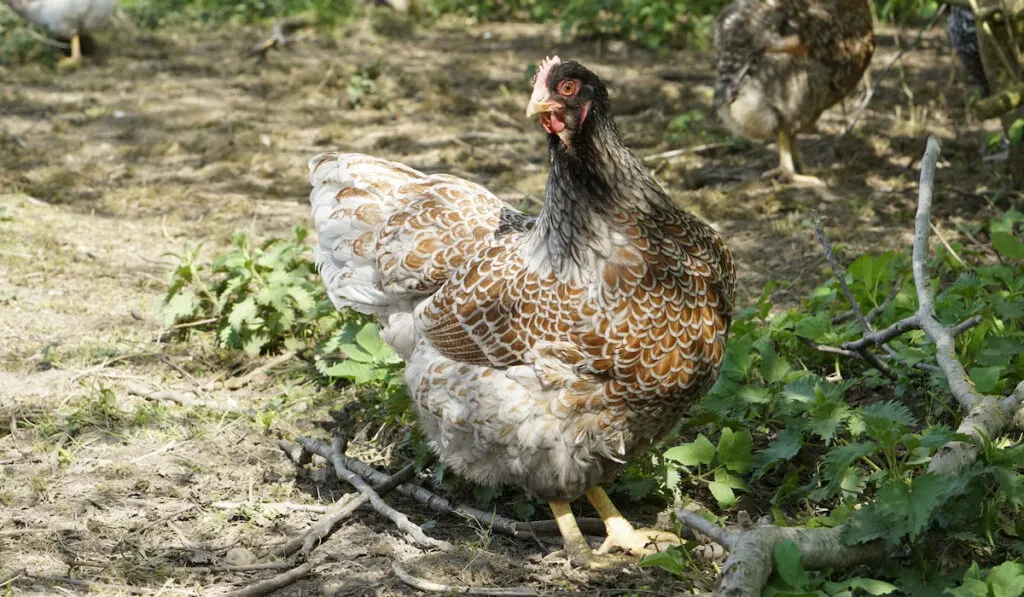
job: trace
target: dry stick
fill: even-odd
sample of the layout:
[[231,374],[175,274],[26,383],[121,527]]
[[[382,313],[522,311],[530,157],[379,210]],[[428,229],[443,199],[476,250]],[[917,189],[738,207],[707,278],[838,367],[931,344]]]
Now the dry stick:
[[697,154],[716,149],[729,146],[729,143],[709,143],[691,147],[675,149],[647,156],[643,158],[644,163],[649,163],[657,161],[666,160],[688,154]]
[[265,363],[257,367],[248,373],[241,377],[229,380],[225,383],[225,387],[232,390],[240,388],[248,384],[256,377],[265,372],[286,362],[295,356],[295,351],[289,350],[269,360]]
[[466,595],[512,597],[538,597],[539,593],[532,589],[524,588],[477,587],[448,585],[434,582],[414,576],[401,567],[399,561],[394,561],[392,567],[394,573],[402,582],[411,587],[423,591],[434,592],[455,595]]
[[696,513],[692,511],[678,508],[675,512],[676,518],[690,528],[709,537],[714,541],[727,548],[732,549],[736,542],[737,538],[736,534],[728,531],[720,527]]
[[935,319],[933,303],[934,296],[930,288],[927,267],[927,253],[935,167],[941,148],[936,137],[929,137],[926,151],[923,158],[917,211],[915,217],[915,237],[912,260],[919,305],[917,316],[921,328],[936,344],[936,360],[944,373],[954,397],[964,410],[969,412],[956,431],[972,438],[972,442],[950,442],[940,449],[929,464],[929,471],[941,474],[950,474],[975,460],[980,443],[986,438],[994,437],[1002,431],[1024,401],[1024,382],[1020,383],[1012,394],[1006,397],[983,395],[977,392],[956,355],[953,330],[962,328],[963,324],[950,329]]
[[426,548],[434,548],[449,552],[455,548],[448,542],[434,539],[426,535],[421,528],[410,521],[407,516],[399,512],[388,505],[383,500],[364,479],[346,467],[346,458],[340,451],[341,442],[336,438],[333,442],[333,446],[328,446],[323,442],[303,438],[298,441],[308,450],[317,454],[331,462],[337,474],[358,490],[362,495],[367,497],[377,512],[389,519],[402,531],[411,537],[416,544]]
[[[396,491],[411,498],[433,510],[440,512],[452,512],[475,520],[483,526],[488,526],[505,534],[518,536],[520,532],[515,521],[490,513],[463,505],[454,506],[447,500],[418,485],[407,483],[397,486]],[[351,457],[343,456],[342,461],[346,468],[370,482],[375,483],[383,483],[389,476]],[[316,441],[305,438],[299,438],[299,443],[311,453],[317,453],[306,444]],[[286,447],[290,442],[279,441],[279,445]],[[286,453],[291,450],[285,447]],[[330,457],[324,457],[329,461]]]
[[[103,583],[66,577],[44,576],[25,573],[23,577],[40,582],[58,584],[64,584],[75,586],[82,587],[99,592],[105,591],[109,592],[113,591],[141,595],[146,595],[159,594],[156,590],[143,587],[139,587],[127,585]],[[197,595],[194,591],[182,590],[184,589],[162,588],[159,593],[167,591],[179,594],[188,595]]]
[[[812,209],[811,214],[814,221],[816,235],[825,252],[827,259],[840,286],[842,292],[850,304],[864,335],[870,334],[873,330],[865,318],[856,299],[850,290],[845,278],[845,273],[841,267],[829,241],[825,235],[821,219],[817,211]],[[884,363],[872,352],[867,347],[856,351],[862,358],[891,379],[895,379],[897,375],[889,366]]]
[[305,563],[293,569],[265,581],[259,582],[239,590],[228,593],[225,597],[259,597],[267,595],[296,582],[309,575],[313,567],[311,563]]
[[[559,536],[560,532],[556,521],[552,519],[529,522],[518,522],[499,515],[463,505],[453,505],[446,499],[418,485],[408,483],[404,483],[395,488],[396,492],[411,498],[430,509],[440,513],[452,513],[464,518],[472,519],[480,525],[500,533],[516,537],[529,537],[533,534],[544,536]],[[388,475],[350,456],[344,456],[345,467],[370,482],[380,485],[387,481]],[[294,463],[304,465],[310,462],[312,454],[300,445],[284,440],[279,440],[278,445]],[[605,525],[600,518],[577,518],[577,523],[585,535],[605,535]]]
[[284,543],[277,546],[263,556],[264,559],[274,557],[288,557],[299,551],[301,559],[308,559],[309,554],[327,537],[334,531],[338,524],[349,516],[357,509],[368,501],[366,497],[355,493],[345,494],[333,507],[329,509],[324,517],[302,534],[296,536]]
[[279,512],[309,512],[323,514],[328,512],[329,508],[323,505],[305,504],[299,504],[288,502],[258,502],[254,503],[242,502],[219,501],[209,504],[211,508],[226,510],[233,510],[248,507],[257,507],[261,509],[273,510]]

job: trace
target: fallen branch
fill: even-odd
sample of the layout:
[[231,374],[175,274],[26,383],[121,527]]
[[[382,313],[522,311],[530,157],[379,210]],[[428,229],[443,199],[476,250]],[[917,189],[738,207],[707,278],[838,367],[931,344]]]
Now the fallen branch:
[[[555,519],[527,522],[518,522],[499,515],[463,505],[453,505],[446,499],[418,485],[403,483],[393,489],[399,493],[413,499],[422,505],[436,512],[455,515],[473,520],[482,527],[510,536],[525,538],[533,536],[561,536]],[[381,486],[386,483],[390,476],[350,456],[344,456],[343,460],[347,468],[369,482]],[[278,445],[292,461],[302,466],[310,463],[313,453],[305,449],[300,445],[284,440],[279,440]],[[581,517],[576,520],[582,532],[588,535],[603,536],[606,531],[603,521],[598,518]]]
[[394,561],[392,568],[396,577],[410,587],[423,591],[441,593],[449,595],[466,595],[512,597],[537,597],[540,593],[528,588],[471,587],[467,586],[456,586],[432,582],[415,576],[404,570],[398,561]]
[[100,593],[124,593],[138,595],[150,595],[172,593],[193,596],[198,594],[194,591],[163,587],[159,591],[152,589],[128,585],[104,583],[66,577],[46,576],[23,573],[22,577],[41,583],[62,584],[85,588]]
[[328,511],[328,507],[322,505],[308,504],[299,504],[288,502],[260,502],[256,503],[221,501],[210,504],[211,508],[226,510],[232,510],[250,507],[268,510],[278,513],[293,512],[309,512],[323,514]]
[[225,597],[260,597],[267,595],[292,584],[308,576],[312,570],[313,566],[309,563],[305,563],[293,569],[265,581],[259,582],[241,589],[227,593]]
[[148,400],[167,401],[186,407],[203,408],[224,412],[236,412],[240,410],[237,403],[232,400],[212,401],[207,401],[199,399],[196,393],[192,391],[160,390],[150,389],[138,384],[127,382],[123,385],[128,393]]
[[650,155],[643,158],[644,163],[650,163],[659,161],[672,159],[683,155],[692,154],[698,154],[717,149],[728,147],[729,143],[710,143],[689,147],[676,149]]
[[287,362],[295,356],[295,351],[285,351],[285,352],[270,359],[241,377],[233,378],[225,382],[225,387],[231,390],[238,389],[247,385],[255,378],[269,370]]

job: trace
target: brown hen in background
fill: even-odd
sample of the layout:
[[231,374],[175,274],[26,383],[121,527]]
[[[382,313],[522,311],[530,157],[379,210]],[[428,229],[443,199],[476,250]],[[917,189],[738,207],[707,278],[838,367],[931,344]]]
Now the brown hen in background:
[[785,180],[799,183],[821,185],[818,178],[799,174],[801,164],[795,145],[796,135],[816,122],[823,112],[844,98],[857,85],[870,62],[874,50],[873,17],[869,0],[736,0],[722,11],[715,23],[715,45],[717,52],[717,72],[713,108],[718,116],[734,134],[761,141],[777,135],[780,160],[779,168],[767,174],[779,173]]

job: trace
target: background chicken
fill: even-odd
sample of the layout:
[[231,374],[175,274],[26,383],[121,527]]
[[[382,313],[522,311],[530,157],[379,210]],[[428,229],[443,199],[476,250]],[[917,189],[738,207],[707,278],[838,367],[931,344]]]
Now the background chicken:
[[[642,555],[652,533],[633,530],[598,485],[610,481],[627,461],[664,435],[715,381],[724,350],[734,292],[735,273],[728,249],[710,226],[677,207],[618,136],[604,83],[585,67],[554,58],[543,61],[526,114],[538,115],[548,136],[551,168],[543,210],[533,222],[478,185],[448,175],[427,176],[405,166],[362,155],[323,154],[311,160],[311,201],[318,236],[316,261],[334,304],[381,316],[384,337],[407,362],[406,378],[424,430],[442,461],[473,481],[494,485],[517,485],[549,502],[560,527],[567,554],[577,563],[601,567],[621,560],[607,553],[614,548]],[[585,494],[605,522],[609,537],[595,554],[587,544],[572,515],[569,502]]]
[[81,62],[81,37],[103,25],[117,8],[118,0],[1,0],[13,11],[32,23],[43,27],[56,36],[70,42],[71,56],[62,61],[62,67],[78,67]]
[[868,0],[737,0],[724,9],[716,21],[717,76],[713,106],[716,113],[733,133],[756,140],[765,140],[777,134],[780,159],[778,174],[794,182],[822,184],[817,178],[797,174],[801,164],[795,145],[795,135],[815,123],[821,113],[839,101],[855,87],[870,62],[874,47],[872,10]]

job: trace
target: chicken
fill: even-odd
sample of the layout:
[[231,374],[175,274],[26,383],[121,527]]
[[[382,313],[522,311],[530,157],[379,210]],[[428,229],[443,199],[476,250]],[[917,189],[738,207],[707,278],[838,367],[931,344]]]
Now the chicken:
[[[612,480],[626,462],[663,437],[717,379],[734,299],[735,271],[728,248],[711,226],[677,206],[622,141],[613,120],[606,87],[594,73],[577,63],[552,57],[541,63],[526,114],[538,116],[547,134],[550,169],[544,206],[535,220],[520,213],[477,184],[447,175],[426,175],[406,166],[363,155],[327,153],[310,161],[311,203],[318,239],[314,257],[333,304],[380,316],[384,340],[406,361],[405,377],[423,430],[442,461],[471,481],[491,485],[514,485],[548,501],[558,523],[568,557],[577,564],[598,567],[620,564],[626,557],[608,553],[617,548],[641,556],[654,532],[635,530],[616,509],[600,486]],[[606,523],[608,538],[596,552],[585,542],[568,504],[585,494]]]
[[119,0],[1,0],[13,11],[32,23],[45,28],[54,35],[70,41],[71,55],[62,61],[60,66],[66,68],[77,68],[81,63],[81,37],[90,31],[97,29],[105,23],[116,9]]
[[818,178],[797,174],[801,166],[795,143],[795,135],[816,123],[821,113],[844,98],[857,84],[869,64],[874,49],[873,18],[869,0],[734,0],[717,18],[714,31],[717,54],[717,75],[712,108],[732,133],[755,140],[765,140],[777,135],[780,160],[780,166],[767,174],[777,174],[792,182],[817,185],[823,184]]
[[978,87],[982,97],[990,96],[990,90],[983,66],[979,47],[974,14],[971,8],[950,6],[946,25],[947,37],[950,44],[956,52],[972,84]]

